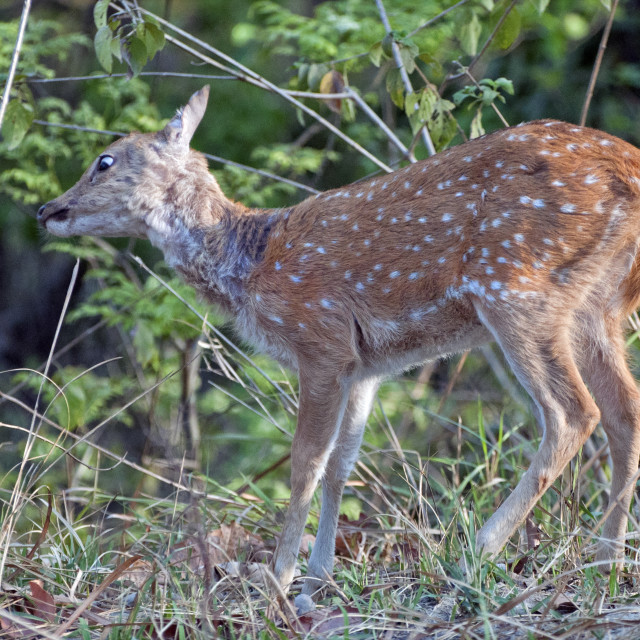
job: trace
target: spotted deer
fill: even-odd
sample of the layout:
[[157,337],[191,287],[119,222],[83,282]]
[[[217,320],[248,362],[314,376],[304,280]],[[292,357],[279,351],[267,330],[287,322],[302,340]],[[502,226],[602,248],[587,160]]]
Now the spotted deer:
[[40,208],[37,219],[48,232],[60,236],[84,235],[145,237],[164,252],[165,260],[208,301],[221,306],[233,318],[240,337],[299,373],[300,397],[297,426],[292,445],[290,505],[273,560],[273,574],[285,591],[293,578],[296,559],[314,490],[322,481],[322,504],[317,537],[302,593],[309,597],[332,573],[338,512],[344,485],[357,458],[365,424],[381,379],[428,361],[496,340],[518,380],[531,396],[543,436],[538,450],[516,488],[477,533],[477,548],[493,558],[601,421],[608,438],[613,464],[609,514],[604,524],[597,557],[607,566],[620,559],[640,451],[640,394],[625,361],[624,319],[640,302],[640,151],[620,139],[595,130],[555,121],[537,121],[483,136],[392,173],[322,193],[282,210],[254,210],[225,198],[202,155],[188,146],[205,112],[210,88],[204,87],[159,133],[131,134],[113,143],[94,161],[75,186]]

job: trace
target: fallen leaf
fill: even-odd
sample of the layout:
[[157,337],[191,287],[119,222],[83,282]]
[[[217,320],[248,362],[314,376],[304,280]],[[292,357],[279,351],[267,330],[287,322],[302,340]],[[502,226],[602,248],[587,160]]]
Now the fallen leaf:
[[363,513],[358,520],[350,520],[343,516],[340,517],[337,529],[335,551],[337,556],[346,557],[352,559],[357,558],[366,541],[366,531],[363,525],[368,519]]
[[155,572],[152,564],[146,560],[138,559],[125,571],[122,573],[121,578],[123,580],[132,582],[139,590]]
[[252,533],[237,523],[229,525],[223,524],[219,528],[208,533],[205,540],[201,541],[193,537],[187,538],[175,546],[172,555],[172,562],[177,563],[187,562],[192,571],[201,572],[206,564],[201,555],[203,548],[206,549],[207,556],[206,560],[210,567],[237,560],[242,555],[249,559],[253,559],[263,553],[266,547],[261,537]]
[[53,596],[44,589],[42,580],[31,580],[29,583],[31,594],[31,599],[25,601],[25,608],[30,614],[47,622],[54,622],[56,617],[56,608]]
[[347,606],[342,608],[326,609],[315,610],[299,617],[297,621],[305,633],[313,633],[314,636],[325,635],[332,633],[338,634],[363,621],[363,615],[354,606]]
[[308,533],[304,533],[302,537],[299,549],[300,553],[308,557],[310,553],[310,549],[312,549],[315,543],[316,539],[314,535]]
[[533,511],[528,514],[525,520],[525,524],[527,539],[528,549],[531,550],[536,549],[540,545],[542,532],[536,524],[534,520]]
[[578,606],[568,597],[564,593],[557,596],[554,604],[553,609],[558,612],[566,615],[574,612],[578,610]]

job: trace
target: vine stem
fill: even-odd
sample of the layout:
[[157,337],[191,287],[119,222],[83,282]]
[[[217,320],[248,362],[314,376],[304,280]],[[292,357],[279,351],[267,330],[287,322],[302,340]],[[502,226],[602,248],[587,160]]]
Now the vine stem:
[[0,104],[0,128],[2,125],[9,98],[23,42],[24,35],[26,28],[29,14],[31,7],[31,0],[24,0],[23,8],[18,31],[16,42],[13,52],[5,89]]
[[614,0],[610,12],[601,40],[585,97],[580,120],[580,125],[585,126],[590,103],[593,96],[595,85],[611,30],[619,0]]

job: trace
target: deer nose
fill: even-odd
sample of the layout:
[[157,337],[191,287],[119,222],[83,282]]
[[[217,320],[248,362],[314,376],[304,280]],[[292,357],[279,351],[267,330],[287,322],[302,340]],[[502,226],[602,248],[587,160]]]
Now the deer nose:
[[40,207],[37,213],[37,220],[41,220],[45,209],[46,208],[46,204]]

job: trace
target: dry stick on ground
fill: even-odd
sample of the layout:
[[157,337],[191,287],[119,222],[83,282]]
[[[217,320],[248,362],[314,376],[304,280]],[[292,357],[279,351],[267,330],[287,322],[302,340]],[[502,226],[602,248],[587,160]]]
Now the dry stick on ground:
[[83,613],[106,589],[110,584],[118,579],[129,567],[142,558],[142,555],[135,555],[125,560],[112,571],[83,601],[69,617],[57,630],[58,635],[61,637],[68,631],[77,619],[81,617]]
[[588,111],[593,93],[610,33],[618,4],[618,0],[614,0],[611,8],[609,17],[605,26],[594,65],[592,71],[581,114],[580,125],[585,127]]

